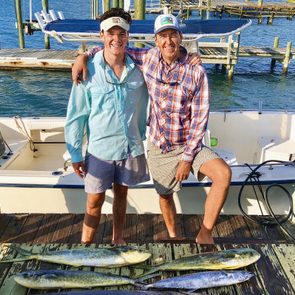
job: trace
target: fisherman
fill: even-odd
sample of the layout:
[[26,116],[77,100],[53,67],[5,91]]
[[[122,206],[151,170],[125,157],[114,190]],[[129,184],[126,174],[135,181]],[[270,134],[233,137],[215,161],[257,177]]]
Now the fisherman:
[[[123,230],[126,211],[128,186],[149,180],[149,176],[142,142],[145,138],[146,128],[146,111],[148,99],[148,94],[142,73],[138,69],[132,59],[125,54],[131,20],[130,14],[119,8],[114,8],[102,14],[100,25],[100,37],[104,44],[104,49],[88,61],[89,78],[79,85],[73,85],[68,105],[65,132],[67,148],[71,156],[73,168],[76,174],[84,179],[87,201],[82,233],[81,242],[87,244],[92,242],[100,221],[102,206],[105,200],[105,191],[112,187],[114,193],[113,206],[113,229],[112,244],[124,244]],[[82,150],[84,130],[87,134],[87,149],[85,161],[82,156]]]
[[[231,178],[231,169],[218,155],[209,148],[203,145],[202,141],[207,125],[209,114],[209,87],[206,72],[201,65],[188,62],[188,54],[185,48],[181,46],[182,38],[182,33],[177,19],[172,14],[164,14],[157,17],[154,24],[155,42],[157,47],[149,49],[128,48],[127,52],[141,67],[148,87],[150,99],[150,111],[148,120],[149,130],[149,135],[147,151],[148,157],[148,164],[155,186],[160,198],[160,207],[170,238],[177,238],[179,234],[176,225],[176,210],[173,197],[173,193],[180,190],[182,181],[188,178],[191,171],[199,181],[206,176],[211,179],[212,184],[206,198],[203,222],[195,240],[199,244],[213,244],[212,230],[217,220],[227,196]],[[87,54],[77,58],[72,73],[74,82],[78,84],[78,74],[83,71],[83,79],[87,74],[87,68],[85,62]],[[95,54],[101,48],[97,48],[90,52],[90,56]]]

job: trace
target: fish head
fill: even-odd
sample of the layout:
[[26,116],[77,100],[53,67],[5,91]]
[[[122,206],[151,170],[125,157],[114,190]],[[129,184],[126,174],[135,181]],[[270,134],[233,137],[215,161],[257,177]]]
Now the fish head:
[[224,272],[228,278],[229,282],[231,280],[236,282],[239,283],[243,282],[248,280],[254,276],[254,274],[248,271],[242,271],[244,270],[239,271],[235,270],[236,271],[228,271]]
[[245,266],[254,263],[259,260],[260,256],[261,258],[260,252],[259,254],[256,250],[249,248],[242,248],[240,249],[236,249],[237,251],[237,255],[239,255],[241,260],[243,260],[245,262]]
[[123,257],[125,260],[126,261],[131,264],[135,264],[143,262],[149,258],[151,257],[151,253],[143,250],[136,247],[132,247],[127,246],[123,247],[120,247],[120,249],[118,249],[120,253],[121,257]]
[[244,267],[256,262],[261,256],[256,250],[249,248],[236,248],[238,249],[233,249],[225,250],[224,253],[223,258],[224,256],[224,260],[223,262],[228,265],[227,266],[228,268],[232,268],[232,267],[236,268],[237,264],[240,267]]
[[36,284],[35,283],[40,281],[40,274],[32,271],[28,271],[20,273],[19,273],[14,276],[14,280],[19,284],[28,287],[32,284]]
[[55,273],[51,273],[49,270],[45,270],[43,271],[28,271],[17,274],[14,276],[14,280],[19,284],[26,287],[30,288],[34,285],[38,285],[43,283],[42,282],[56,276],[56,274]]

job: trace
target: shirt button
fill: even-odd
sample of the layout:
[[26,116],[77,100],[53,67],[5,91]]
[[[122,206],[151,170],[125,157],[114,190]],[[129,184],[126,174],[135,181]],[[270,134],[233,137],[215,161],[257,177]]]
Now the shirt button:
[[159,120],[161,126],[163,126],[165,123],[165,119],[163,117],[161,120],[160,118],[160,122]]
[[169,84],[165,84],[164,87],[165,91],[166,90],[169,88]]
[[162,108],[165,108],[166,106],[166,102],[162,102],[161,105]]

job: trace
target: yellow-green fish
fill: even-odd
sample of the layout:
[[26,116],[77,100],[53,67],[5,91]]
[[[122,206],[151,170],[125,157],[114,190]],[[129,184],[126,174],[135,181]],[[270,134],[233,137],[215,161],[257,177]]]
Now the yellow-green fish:
[[151,253],[141,250],[140,250],[135,247],[123,246],[118,247],[106,248],[93,248],[73,249],[65,250],[49,251],[44,253],[36,254],[29,253],[25,253],[24,250],[20,250],[21,256],[14,259],[0,261],[1,262],[12,262],[36,259],[37,260],[50,262],[60,264],[70,265],[75,267],[84,266],[102,267],[107,268],[125,266],[140,263],[151,257]]
[[127,285],[129,284],[134,285],[135,281],[129,278],[111,274],[95,272],[87,271],[59,270],[39,270],[35,271],[28,271],[20,273],[14,276],[14,280],[19,284],[25,287],[35,289],[51,289],[60,288],[64,289],[71,288],[88,288],[102,286],[106,286]]
[[198,270],[229,270],[244,267],[251,264],[255,262],[260,258],[260,254],[256,251],[252,249],[248,248],[242,248],[238,249],[232,249],[215,252],[208,252],[190,256],[180,258],[173,261],[162,264],[153,268],[147,272],[143,274],[144,276],[150,274],[154,273],[158,271],[175,271]]

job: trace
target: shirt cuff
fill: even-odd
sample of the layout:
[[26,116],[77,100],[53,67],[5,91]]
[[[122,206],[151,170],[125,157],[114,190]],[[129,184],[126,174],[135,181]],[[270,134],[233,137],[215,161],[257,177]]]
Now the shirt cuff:
[[83,159],[80,152],[76,152],[78,153],[73,153],[69,154],[71,155],[71,162],[74,163],[82,162],[83,160]]
[[192,150],[187,147],[183,154],[182,155],[181,159],[182,161],[191,162],[193,161],[195,157],[200,151],[202,147],[202,145],[199,145],[198,147]]

